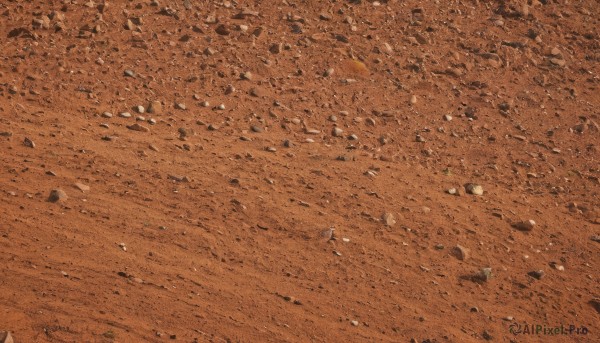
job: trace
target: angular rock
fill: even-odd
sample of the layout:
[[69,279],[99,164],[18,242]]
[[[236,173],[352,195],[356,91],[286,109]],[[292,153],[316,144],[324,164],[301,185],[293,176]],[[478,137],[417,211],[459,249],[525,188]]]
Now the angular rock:
[[483,195],[484,191],[482,186],[477,184],[470,183],[465,186],[465,191],[469,194],[476,195],[480,196]]
[[147,111],[148,113],[157,114],[161,114],[163,110],[162,103],[159,101],[154,101],[148,106]]
[[127,128],[134,131],[145,132],[149,132],[150,130],[150,129],[137,123],[130,125],[127,126]]
[[464,261],[470,258],[470,249],[464,247],[460,245],[457,245],[453,248],[452,253],[456,258],[457,258],[462,261]]

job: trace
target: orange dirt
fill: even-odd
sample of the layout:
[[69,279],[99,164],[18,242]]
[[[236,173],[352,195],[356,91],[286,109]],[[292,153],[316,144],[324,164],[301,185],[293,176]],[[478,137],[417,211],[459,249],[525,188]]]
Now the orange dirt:
[[[600,243],[599,156],[600,130],[600,5],[596,0],[467,1],[201,1],[187,0],[35,1],[0,1],[0,332],[9,330],[15,342],[481,342],[591,342],[600,340]],[[589,332],[548,336],[511,333],[508,328],[527,325],[585,327]],[[467,194],[466,184],[482,185],[483,195]]]

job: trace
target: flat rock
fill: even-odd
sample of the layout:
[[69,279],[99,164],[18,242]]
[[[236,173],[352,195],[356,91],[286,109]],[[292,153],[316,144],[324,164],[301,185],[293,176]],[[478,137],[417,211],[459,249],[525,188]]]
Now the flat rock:
[[150,129],[144,126],[137,123],[130,125],[127,126],[127,128],[134,131],[145,132],[149,132],[150,130]]
[[82,183],[75,183],[74,186],[78,189],[83,192],[86,192],[90,190],[90,187]]

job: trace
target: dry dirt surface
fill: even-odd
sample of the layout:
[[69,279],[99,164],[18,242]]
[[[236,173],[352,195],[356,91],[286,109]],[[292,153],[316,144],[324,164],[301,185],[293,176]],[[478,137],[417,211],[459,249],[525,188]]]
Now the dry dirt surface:
[[[15,342],[596,342],[600,341],[600,153],[600,3],[595,0],[464,1],[186,0],[1,0],[0,15],[0,340],[8,331]],[[532,324],[547,331],[527,333]]]

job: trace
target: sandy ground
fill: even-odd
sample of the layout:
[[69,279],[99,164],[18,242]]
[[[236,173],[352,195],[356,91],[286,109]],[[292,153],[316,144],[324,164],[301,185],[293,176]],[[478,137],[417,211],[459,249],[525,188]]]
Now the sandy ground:
[[[5,0],[0,5],[0,331],[10,331],[15,342],[587,342],[600,341],[600,199],[600,90],[600,4],[593,0],[499,1],[192,1],[39,1]],[[543,332],[528,335],[525,326],[539,325]],[[565,330],[551,337],[543,333],[562,325]],[[464,186],[476,186],[473,195]]]

